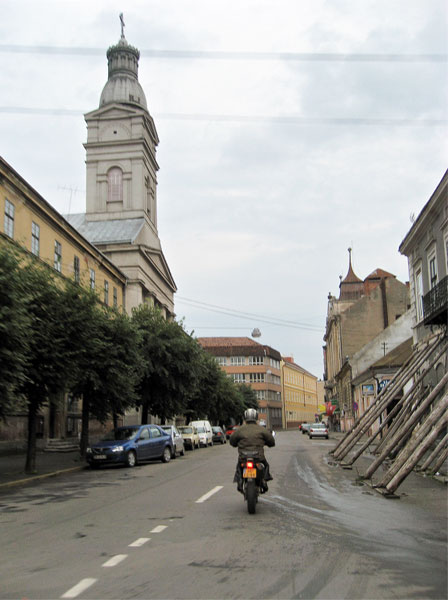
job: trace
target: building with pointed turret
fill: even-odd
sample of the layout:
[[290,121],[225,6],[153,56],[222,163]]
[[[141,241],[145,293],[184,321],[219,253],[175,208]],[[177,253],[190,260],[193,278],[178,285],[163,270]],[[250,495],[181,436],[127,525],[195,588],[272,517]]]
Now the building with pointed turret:
[[342,429],[348,429],[352,426],[359,405],[354,403],[350,359],[383,331],[405,314],[409,308],[409,286],[397,280],[394,275],[381,269],[377,269],[362,281],[354,272],[351,257],[351,249],[349,249],[349,266],[347,276],[340,283],[339,299],[329,293],[328,300],[324,353],[325,401],[337,407],[333,414],[335,420],[340,419]]
[[86,186],[86,214],[67,215],[67,220],[118,267],[127,276],[126,301],[127,313],[143,302],[159,307],[167,318],[174,316],[174,296],[176,286],[162,250],[157,227],[157,171],[156,150],[159,140],[154,122],[148,110],[145,94],[138,80],[139,51],[128,43],[124,35],[122,21],[122,33],[119,42],[107,50],[108,70],[108,79],[101,93],[99,107],[85,115],[88,134],[85,146],[87,171]]

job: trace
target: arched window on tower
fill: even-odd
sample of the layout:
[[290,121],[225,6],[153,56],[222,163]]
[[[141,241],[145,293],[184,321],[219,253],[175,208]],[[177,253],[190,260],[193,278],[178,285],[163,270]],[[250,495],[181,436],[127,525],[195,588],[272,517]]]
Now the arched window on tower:
[[108,202],[123,202],[123,175],[122,170],[118,167],[114,167],[109,170],[107,175],[108,191]]

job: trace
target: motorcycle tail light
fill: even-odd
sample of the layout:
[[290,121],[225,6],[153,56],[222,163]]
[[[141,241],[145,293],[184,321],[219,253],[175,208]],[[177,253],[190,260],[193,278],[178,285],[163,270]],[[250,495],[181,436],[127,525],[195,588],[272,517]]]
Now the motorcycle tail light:
[[253,468],[254,466],[254,465],[253,461],[247,461],[246,464],[246,468]]

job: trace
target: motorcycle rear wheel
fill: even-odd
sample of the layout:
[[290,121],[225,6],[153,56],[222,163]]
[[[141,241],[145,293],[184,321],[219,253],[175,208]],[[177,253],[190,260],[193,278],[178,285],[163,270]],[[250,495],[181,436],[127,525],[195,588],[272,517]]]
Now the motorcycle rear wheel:
[[255,514],[256,510],[257,496],[257,492],[255,482],[252,478],[246,482],[246,496],[248,512],[250,514]]

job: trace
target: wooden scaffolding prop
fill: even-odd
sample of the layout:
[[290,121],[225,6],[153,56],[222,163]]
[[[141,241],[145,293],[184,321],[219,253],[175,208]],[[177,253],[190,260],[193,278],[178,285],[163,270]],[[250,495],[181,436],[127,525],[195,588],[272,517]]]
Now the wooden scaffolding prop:
[[[386,495],[392,495],[403,480],[431,448],[446,424],[448,413],[448,397],[445,391],[448,384],[448,372],[432,391],[423,387],[423,380],[447,350],[448,342],[446,335],[442,334],[431,338],[415,351],[366,411],[355,423],[353,427],[331,452],[333,458],[345,468],[350,468],[379,435],[384,436],[373,452],[378,455],[361,478],[369,480],[382,463],[388,459],[395,458],[394,464],[376,487]],[[447,435],[418,468],[432,474],[437,472],[447,458]],[[385,417],[375,434],[367,439],[348,457],[355,446],[380,416]],[[384,415],[390,403],[409,384],[408,389],[388,414]]]

